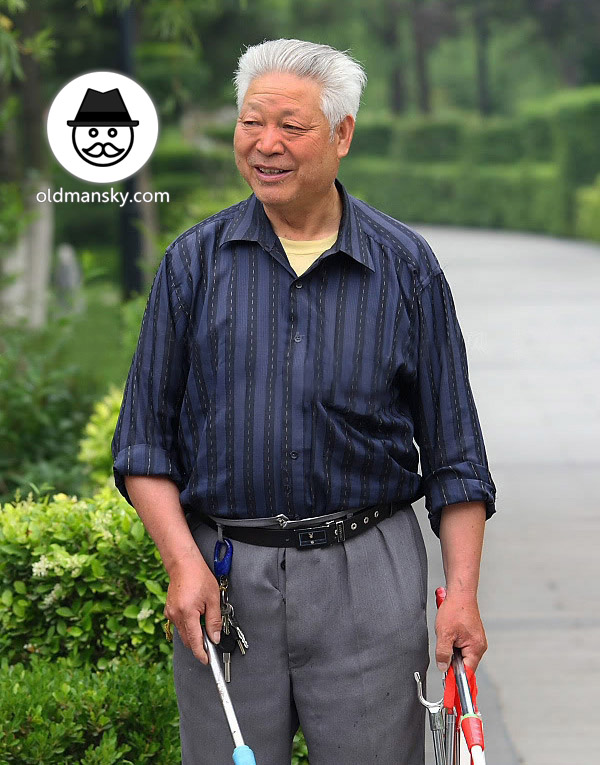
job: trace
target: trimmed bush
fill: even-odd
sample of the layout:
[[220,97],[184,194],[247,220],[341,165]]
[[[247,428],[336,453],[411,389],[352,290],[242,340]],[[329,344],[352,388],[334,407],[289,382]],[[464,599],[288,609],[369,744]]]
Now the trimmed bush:
[[555,234],[563,233],[566,226],[562,185],[556,169],[551,165],[518,164],[513,166],[472,166],[465,164],[394,164],[387,160],[373,159],[347,159],[341,175],[350,192],[399,220],[456,225],[464,225],[539,231]]
[[523,153],[521,132],[517,123],[513,120],[497,118],[467,122],[464,135],[464,156],[470,162],[477,164],[501,164],[518,162],[522,157]]
[[12,666],[4,665],[0,670],[0,716],[2,720],[2,735],[0,739],[0,763],[24,765],[65,765],[78,763],[82,765],[101,765],[151,763],[170,765],[181,760],[178,726],[178,712],[171,672],[160,667],[140,664],[134,656],[115,661],[104,671],[96,672],[86,668],[75,668],[63,659],[50,663],[33,656],[27,667],[20,663]]
[[581,186],[593,182],[600,169],[600,86],[595,85],[562,92],[551,98],[549,102],[556,149],[556,157],[562,177],[572,186]]
[[422,162],[426,163],[451,162],[457,161],[463,153],[465,126],[466,124],[464,116],[452,116],[447,118],[415,117],[405,118],[397,122],[394,128],[394,135],[391,150],[393,156],[410,163]]
[[397,120],[391,117],[386,117],[372,118],[359,114],[354,133],[351,147],[351,151],[354,155],[358,154],[363,155],[384,156],[388,155],[391,149],[394,132],[394,126]]
[[218,143],[220,143],[226,146],[231,150],[233,143],[233,137],[236,124],[234,120],[234,122],[222,124],[223,123],[206,125],[202,127],[201,132],[208,138]]
[[533,162],[551,162],[554,157],[554,136],[550,119],[549,109],[547,105],[535,103],[528,103],[522,107],[520,114],[516,118],[520,133],[520,142],[524,158]]
[[228,147],[216,147],[209,150],[200,150],[182,141],[178,144],[170,143],[163,145],[159,144],[151,159],[151,167],[156,187],[160,187],[158,179],[161,177],[194,176],[197,180],[200,175],[205,181],[217,186],[225,186],[237,177],[238,172],[232,154],[232,149]]
[[115,490],[104,489],[91,498],[79,499],[61,493],[37,502],[31,497],[3,506],[0,522],[0,653],[11,661],[23,660],[31,653],[50,658],[67,655],[73,664],[92,663],[105,668],[113,657],[125,655],[135,649],[141,659],[150,663],[164,662],[170,653],[162,628],[167,579],[158,551],[134,510]]
[[578,237],[592,240],[600,242],[600,176],[599,174],[594,185],[580,188],[576,193],[576,209],[575,232]]

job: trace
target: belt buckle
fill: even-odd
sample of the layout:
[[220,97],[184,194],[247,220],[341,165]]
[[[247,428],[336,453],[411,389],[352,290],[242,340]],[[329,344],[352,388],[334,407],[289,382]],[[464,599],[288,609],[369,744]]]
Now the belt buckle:
[[312,527],[305,529],[298,530],[298,539],[297,548],[327,546],[329,543],[327,532],[328,525]]

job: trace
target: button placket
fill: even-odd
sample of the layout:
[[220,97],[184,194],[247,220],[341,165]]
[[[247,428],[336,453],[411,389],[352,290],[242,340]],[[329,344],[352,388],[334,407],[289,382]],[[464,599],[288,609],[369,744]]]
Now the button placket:
[[291,331],[290,356],[289,363],[291,363],[289,425],[291,437],[288,443],[287,461],[288,471],[291,477],[291,495],[289,495],[289,507],[292,512],[302,513],[304,502],[304,482],[302,453],[304,433],[304,395],[303,382],[306,352],[306,338],[307,318],[306,293],[297,292],[303,287],[303,282],[296,281],[290,291],[291,315]]

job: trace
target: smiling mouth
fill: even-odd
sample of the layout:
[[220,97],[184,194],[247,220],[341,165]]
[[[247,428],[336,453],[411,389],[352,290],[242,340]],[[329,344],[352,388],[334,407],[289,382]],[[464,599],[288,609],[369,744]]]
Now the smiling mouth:
[[292,170],[287,170],[274,168],[270,168],[262,166],[253,166],[259,176],[273,178],[282,177],[288,175]]

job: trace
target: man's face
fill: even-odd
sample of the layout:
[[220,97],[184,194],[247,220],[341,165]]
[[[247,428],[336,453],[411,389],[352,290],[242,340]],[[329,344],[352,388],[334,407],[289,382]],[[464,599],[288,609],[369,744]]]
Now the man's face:
[[336,132],[333,143],[329,139],[330,127],[320,107],[321,86],[314,80],[287,73],[272,73],[256,78],[248,88],[237,123],[234,136],[234,150],[237,167],[259,200],[266,206],[303,209],[329,191],[336,177],[340,159],[348,153],[354,122],[353,117],[347,117]]

